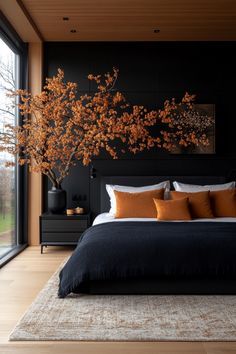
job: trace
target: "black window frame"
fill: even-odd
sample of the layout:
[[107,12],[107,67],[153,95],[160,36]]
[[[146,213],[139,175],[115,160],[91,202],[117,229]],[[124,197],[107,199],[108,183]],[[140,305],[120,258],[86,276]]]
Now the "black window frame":
[[[22,250],[26,248],[28,244],[28,170],[27,166],[17,166],[16,170],[17,192],[17,245],[10,251],[4,256],[0,260],[0,268],[22,251]],[[3,40],[19,57],[19,88],[24,89],[28,89],[28,44],[23,42],[17,33],[1,11],[0,12],[0,36]],[[22,117],[19,115],[18,121],[19,125],[22,125]]]

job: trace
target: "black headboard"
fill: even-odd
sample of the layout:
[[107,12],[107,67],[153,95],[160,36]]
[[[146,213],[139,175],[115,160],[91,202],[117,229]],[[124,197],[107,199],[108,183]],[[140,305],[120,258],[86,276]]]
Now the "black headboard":
[[109,197],[106,191],[106,184],[114,184],[130,186],[143,186],[147,185],[156,184],[162,181],[169,180],[172,182],[176,180],[183,183],[196,184],[202,185],[207,184],[218,184],[227,182],[226,177],[220,176],[103,176],[101,179],[101,201],[100,206],[101,204],[100,212],[107,212],[110,208],[110,204]]

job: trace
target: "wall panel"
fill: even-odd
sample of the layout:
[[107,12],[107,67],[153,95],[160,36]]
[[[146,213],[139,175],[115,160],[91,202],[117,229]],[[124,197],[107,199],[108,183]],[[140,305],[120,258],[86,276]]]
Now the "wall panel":
[[[173,97],[180,99],[186,91],[197,95],[199,103],[216,103],[216,155],[171,155],[155,150],[134,156],[127,154],[120,160],[113,161],[103,153],[99,158],[94,160],[93,164],[96,170],[96,178],[92,180],[89,177],[89,168],[83,168],[80,163],[65,181],[64,186],[68,192],[68,206],[73,206],[72,195],[87,195],[86,200],[82,200],[79,204],[92,209],[94,214],[99,213],[99,180],[101,175],[171,175],[213,175],[233,175],[236,168],[236,147],[235,130],[236,126],[234,100],[234,85],[236,77],[235,59],[236,42],[161,42],[120,42],[116,43],[108,42],[81,42],[69,43],[47,42],[45,46],[45,76],[51,76],[55,74],[58,67],[64,69],[66,79],[78,82],[80,91],[94,91],[94,86],[88,84],[86,78],[89,73],[99,74],[111,70],[114,65],[120,69],[119,79],[116,87],[124,93],[131,104],[145,104],[151,109],[160,108],[165,99]],[[47,183],[45,183],[45,201],[46,199]]]

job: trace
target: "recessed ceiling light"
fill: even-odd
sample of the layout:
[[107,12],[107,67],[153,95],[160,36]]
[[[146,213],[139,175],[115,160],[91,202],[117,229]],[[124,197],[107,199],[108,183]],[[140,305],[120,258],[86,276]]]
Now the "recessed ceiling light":
[[71,29],[70,32],[72,33],[76,33],[77,32],[76,29]]
[[63,21],[69,21],[69,17],[63,17],[63,19],[62,17]]
[[160,29],[154,29],[153,33],[154,32],[155,33],[159,33],[160,31]]

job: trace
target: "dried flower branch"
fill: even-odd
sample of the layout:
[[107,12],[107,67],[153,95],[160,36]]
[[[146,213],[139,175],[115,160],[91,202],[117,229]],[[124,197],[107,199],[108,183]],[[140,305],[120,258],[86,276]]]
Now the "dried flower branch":
[[[46,85],[41,93],[33,96],[28,91],[18,90],[10,94],[15,97],[20,99],[18,106],[23,119],[23,126],[6,125],[0,136],[0,151],[5,151],[18,156],[19,165],[28,164],[31,171],[44,173],[49,178],[55,187],[59,187],[77,160],[81,160],[84,165],[88,165],[92,158],[99,155],[101,150],[105,149],[113,159],[118,159],[117,140],[131,152],[135,153],[155,147],[164,148],[170,151],[177,144],[185,145],[194,144],[207,144],[207,138],[204,130],[212,123],[194,114],[193,104],[194,96],[186,94],[178,105],[174,100],[165,102],[163,110],[155,111],[149,111],[143,106],[130,106],[122,93],[118,92],[114,89],[118,76],[118,70],[114,68],[112,74],[107,73],[103,76],[89,74],[88,79],[96,84],[98,90],[92,95],[83,95],[77,98],[77,84],[72,82],[64,82],[64,72],[59,69],[57,75],[52,78],[46,79]],[[160,136],[153,137],[150,133],[150,127],[160,124]],[[169,129],[161,130],[164,125]]]

